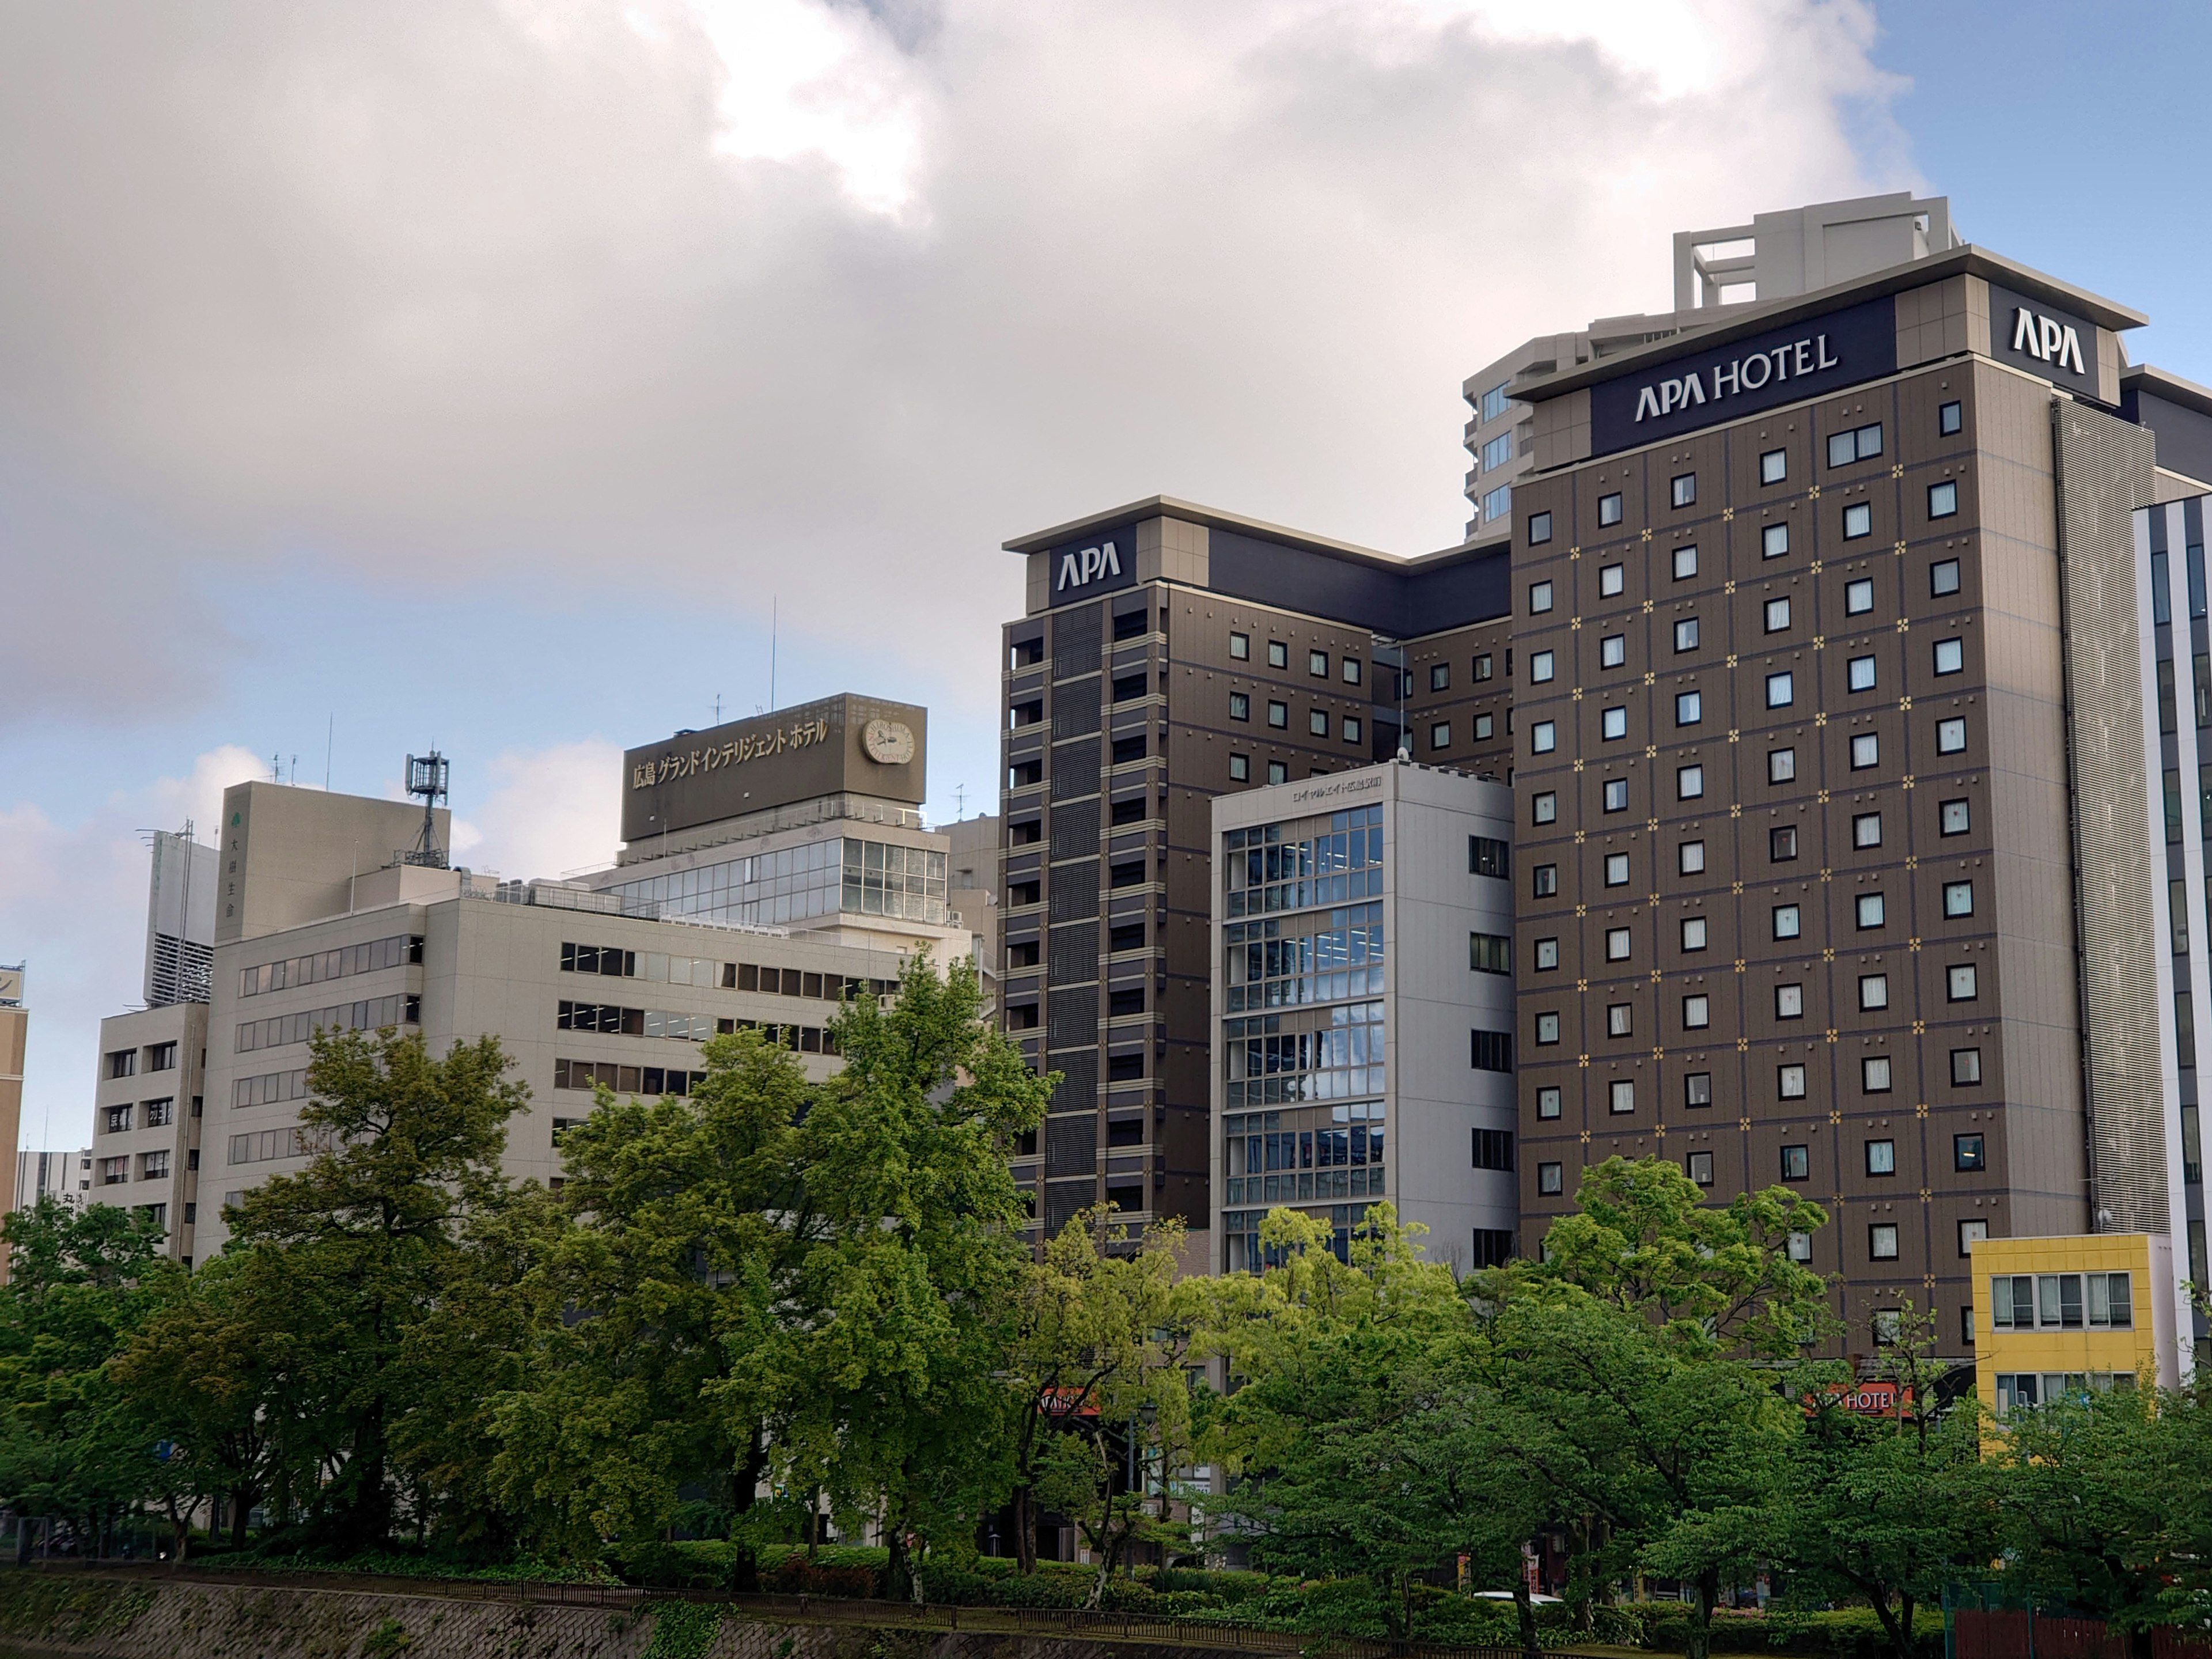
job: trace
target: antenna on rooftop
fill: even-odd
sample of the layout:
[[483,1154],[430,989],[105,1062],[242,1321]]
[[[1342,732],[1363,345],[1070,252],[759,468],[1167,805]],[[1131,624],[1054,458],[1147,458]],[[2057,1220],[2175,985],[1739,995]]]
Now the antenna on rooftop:
[[441,869],[448,867],[447,854],[436,843],[434,807],[449,796],[450,762],[434,749],[425,757],[407,756],[405,764],[405,792],[423,800],[425,817],[415,847],[398,854],[400,863]]

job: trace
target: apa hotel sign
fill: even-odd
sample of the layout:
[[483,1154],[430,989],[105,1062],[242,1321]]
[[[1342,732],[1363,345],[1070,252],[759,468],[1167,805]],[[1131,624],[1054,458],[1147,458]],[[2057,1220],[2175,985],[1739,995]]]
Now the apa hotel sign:
[[1592,453],[1601,454],[1642,445],[1892,374],[1897,367],[1893,300],[1887,296],[1705,350],[1690,352],[1591,386]]
[[1054,608],[1135,586],[1136,570],[1134,526],[1127,525],[1093,532],[1085,538],[1053,546],[1043,555],[1049,584],[1048,604]]

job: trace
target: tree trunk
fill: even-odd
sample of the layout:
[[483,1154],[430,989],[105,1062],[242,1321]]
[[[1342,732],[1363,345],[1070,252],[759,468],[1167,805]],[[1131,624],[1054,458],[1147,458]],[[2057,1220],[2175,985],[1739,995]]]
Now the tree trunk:
[[1694,1615],[1688,1632],[1687,1659],[1709,1659],[1711,1620],[1718,1593],[1718,1573],[1714,1569],[1698,1573],[1696,1582],[1697,1596]]
[[243,1485],[232,1488],[228,1495],[231,1510],[229,1520],[230,1544],[234,1550],[242,1551],[246,1548],[252,1489]]
[[1015,1537],[1018,1572],[1024,1577],[1033,1575],[1036,1567],[1036,1519],[1031,1487],[1025,1484],[1016,1486],[1012,1494],[1012,1515]]
[[1515,1574],[1513,1583],[1513,1597],[1516,1613],[1524,1659],[1539,1659],[1538,1635],[1532,1599],[1524,1570]]
[[751,1542],[738,1534],[743,1532],[742,1522],[757,1503],[759,1479],[767,1462],[764,1437],[757,1425],[750,1433],[745,1455],[732,1475],[732,1507],[739,1522],[731,1528],[735,1551],[732,1569],[731,1588],[738,1593],[757,1593],[761,1589],[757,1554]]

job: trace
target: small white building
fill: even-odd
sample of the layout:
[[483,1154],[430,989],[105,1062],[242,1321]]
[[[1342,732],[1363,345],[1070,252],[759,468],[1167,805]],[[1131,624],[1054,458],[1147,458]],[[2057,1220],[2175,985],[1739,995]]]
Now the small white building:
[[1400,761],[1217,797],[1212,803],[1213,857],[1212,1010],[1217,1039],[1212,1082],[1214,1272],[1257,1266],[1261,1219],[1279,1205],[1329,1221],[1342,1245],[1371,1203],[1390,1200],[1404,1221],[1425,1225],[1427,1253],[1463,1271],[1509,1260],[1516,1248],[1516,1107],[1513,1082],[1511,791],[1504,784]]

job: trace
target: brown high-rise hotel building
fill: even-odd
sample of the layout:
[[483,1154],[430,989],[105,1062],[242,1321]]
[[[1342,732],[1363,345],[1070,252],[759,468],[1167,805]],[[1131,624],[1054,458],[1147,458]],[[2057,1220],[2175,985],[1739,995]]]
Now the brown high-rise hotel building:
[[[1589,1166],[1613,1155],[1665,1157],[1719,1200],[1780,1182],[1820,1200],[1831,1224],[1791,1248],[1838,1282],[1847,1348],[1866,1352],[1906,1303],[1935,1314],[1942,1353],[1974,1353],[1972,1247],[1982,1239],[2142,1232],[2169,1242],[2173,1281],[2135,1289],[2133,1308],[2185,1352],[2204,1336],[2187,1297],[2207,1274],[2192,995],[2207,970],[2212,683],[2200,499],[2212,490],[2212,393],[2127,360],[2120,340],[2139,313],[1954,239],[1944,205],[1899,197],[1760,218],[1756,297],[1734,264],[1680,248],[1690,296],[1648,326],[1542,337],[1468,383],[1479,534],[1456,550],[1399,562],[1157,499],[1008,544],[1030,557],[1030,614],[1006,630],[1008,1018],[1064,1080],[1032,1163],[1048,1226],[1101,1194],[1139,1214],[1207,1218],[1201,1103],[1222,1034],[1206,1030],[1211,795],[1404,753],[1511,781],[1518,1248],[1533,1252]],[[1498,1033],[1472,1033],[1468,1065],[1497,1068]]]

